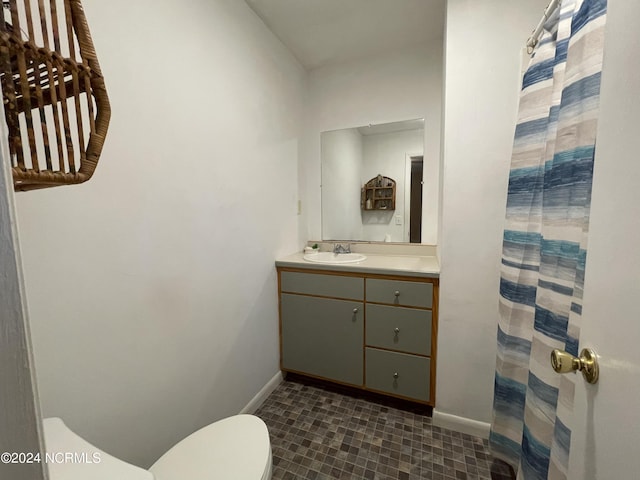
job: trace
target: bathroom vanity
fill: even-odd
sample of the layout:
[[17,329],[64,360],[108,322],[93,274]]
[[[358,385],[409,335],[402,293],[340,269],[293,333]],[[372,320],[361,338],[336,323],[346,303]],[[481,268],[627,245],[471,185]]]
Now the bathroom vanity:
[[276,262],[279,288],[281,370],[334,382],[434,406],[437,341],[438,270],[435,259],[378,255],[368,255],[366,260],[356,264],[342,265],[321,265],[307,263],[299,253]]

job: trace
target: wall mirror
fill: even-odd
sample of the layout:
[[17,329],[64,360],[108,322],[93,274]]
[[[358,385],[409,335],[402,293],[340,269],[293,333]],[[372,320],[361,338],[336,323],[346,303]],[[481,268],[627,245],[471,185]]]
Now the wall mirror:
[[337,241],[400,242],[421,243],[423,190],[424,119],[411,120],[331,131],[321,132],[321,180],[322,240]]

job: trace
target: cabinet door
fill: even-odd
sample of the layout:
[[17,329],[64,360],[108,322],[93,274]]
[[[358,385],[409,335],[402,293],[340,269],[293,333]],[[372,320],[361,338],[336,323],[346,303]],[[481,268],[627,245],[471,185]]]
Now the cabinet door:
[[430,310],[413,309],[402,307],[397,307],[382,305],[367,304],[366,309],[367,322],[366,329],[366,345],[422,355],[431,355],[432,314]]
[[282,351],[282,368],[354,385],[363,386],[363,340],[364,336],[363,317],[363,303],[359,302],[314,297],[282,293],[281,298]]
[[371,389],[418,400],[429,401],[430,395],[430,358],[396,352],[392,352],[370,348],[366,348],[366,386]]
[[368,302],[383,303],[396,305],[422,307],[425,308],[432,308],[433,283],[379,279],[366,279],[366,299]]

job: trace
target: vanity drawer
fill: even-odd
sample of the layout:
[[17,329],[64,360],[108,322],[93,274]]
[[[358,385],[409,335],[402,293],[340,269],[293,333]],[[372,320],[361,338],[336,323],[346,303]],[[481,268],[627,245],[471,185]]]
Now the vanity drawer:
[[298,293],[318,296],[322,296],[360,300],[364,298],[364,278],[335,275],[282,271],[280,280],[282,292]]
[[366,304],[366,345],[424,355],[431,355],[431,340],[432,312],[428,310],[421,310],[389,306]]
[[385,303],[390,304],[431,308],[432,304],[433,290],[433,285],[429,283],[396,280],[376,279],[366,279],[366,300],[369,302]]
[[366,348],[366,379],[365,384],[367,388],[405,397],[426,401],[430,400],[430,359],[426,357],[420,357],[408,354],[380,350],[373,348]]

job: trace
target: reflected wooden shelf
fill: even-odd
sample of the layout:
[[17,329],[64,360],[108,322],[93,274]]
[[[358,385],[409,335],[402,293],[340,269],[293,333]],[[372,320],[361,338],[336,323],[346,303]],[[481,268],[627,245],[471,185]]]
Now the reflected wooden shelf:
[[396,182],[391,178],[378,175],[367,182],[361,190],[361,209],[366,211],[395,210]]

